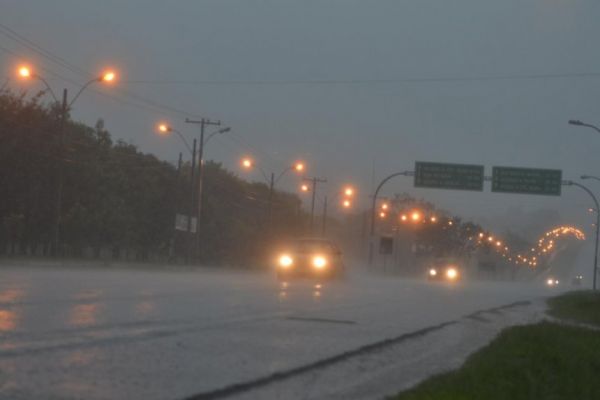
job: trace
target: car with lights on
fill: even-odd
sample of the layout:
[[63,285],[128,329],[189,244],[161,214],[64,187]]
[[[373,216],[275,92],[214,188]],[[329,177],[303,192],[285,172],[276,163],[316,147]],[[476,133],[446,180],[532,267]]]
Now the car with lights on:
[[548,277],[546,281],[546,285],[550,287],[558,286],[560,282],[559,280],[553,277]]
[[342,278],[345,271],[341,250],[328,239],[309,238],[307,239],[299,239],[287,246],[285,250],[278,255],[276,265],[278,280],[286,280],[292,278],[301,277],[323,279]]
[[427,270],[427,276],[428,280],[433,281],[443,281],[452,282],[457,281],[461,279],[461,270],[458,263],[454,259],[446,258],[435,258]]

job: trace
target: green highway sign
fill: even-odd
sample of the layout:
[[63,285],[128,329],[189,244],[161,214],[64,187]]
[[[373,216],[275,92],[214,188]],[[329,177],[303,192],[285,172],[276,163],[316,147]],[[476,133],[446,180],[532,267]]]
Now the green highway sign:
[[560,196],[561,192],[562,178],[562,170],[546,169],[518,168],[514,167],[493,167],[492,174],[492,192],[513,193]]
[[432,188],[479,191],[483,191],[484,173],[484,166],[477,165],[455,164],[427,162],[415,162],[414,186],[421,188]]

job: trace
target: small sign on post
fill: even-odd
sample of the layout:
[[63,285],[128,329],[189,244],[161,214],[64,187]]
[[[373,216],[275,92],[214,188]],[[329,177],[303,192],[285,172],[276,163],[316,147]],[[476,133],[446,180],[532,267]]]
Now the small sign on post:
[[460,190],[479,191],[483,191],[484,177],[484,166],[476,165],[425,162],[415,162],[414,186],[421,188],[431,188]]
[[562,170],[507,167],[493,167],[492,172],[492,192],[527,194],[560,196],[562,184]]
[[[187,215],[180,214],[176,214],[175,223],[175,229],[181,231],[188,232],[189,218]],[[191,231],[192,233],[196,233],[197,218],[196,217],[192,217],[191,222]]]

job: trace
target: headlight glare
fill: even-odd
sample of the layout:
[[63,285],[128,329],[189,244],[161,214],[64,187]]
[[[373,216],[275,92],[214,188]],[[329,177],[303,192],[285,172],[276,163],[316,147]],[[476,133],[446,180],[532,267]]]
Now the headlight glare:
[[321,256],[315,256],[312,262],[314,267],[318,269],[322,269],[326,267],[327,263],[327,259],[325,257]]
[[279,265],[284,268],[288,268],[293,264],[293,260],[292,257],[286,254],[282,255],[281,255],[279,259]]
[[446,275],[448,279],[453,280],[457,278],[458,276],[458,271],[454,268],[450,268],[446,271]]

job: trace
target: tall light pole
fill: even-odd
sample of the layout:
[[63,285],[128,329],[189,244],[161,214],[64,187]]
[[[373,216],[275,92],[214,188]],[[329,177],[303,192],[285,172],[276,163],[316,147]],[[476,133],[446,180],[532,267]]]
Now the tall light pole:
[[273,199],[275,187],[279,180],[290,171],[294,171],[301,174],[305,169],[305,164],[301,161],[297,161],[283,170],[276,176],[274,172],[267,174],[263,168],[259,164],[255,163],[253,159],[249,157],[242,158],[241,164],[243,168],[248,170],[257,167],[266,182],[269,186],[267,219],[267,227],[270,231],[271,226]]
[[[60,101],[59,116],[57,134],[58,132],[57,177],[57,184],[55,202],[55,211],[52,244],[53,252],[57,257],[60,253],[59,249],[60,241],[60,232],[62,216],[62,195],[64,183],[64,163],[63,159],[65,128],[69,111],[75,102],[86,88],[96,83],[111,83],[115,80],[116,76],[115,72],[109,70],[104,72],[103,74],[88,81],[81,87],[71,101],[68,101],[68,92],[66,88],[63,90],[62,101]],[[51,87],[45,79],[31,68],[27,66],[22,66],[18,68],[17,75],[23,79],[36,79],[42,82],[57,104],[59,101]]]
[[585,127],[593,129],[599,133],[600,133],[600,128],[596,126],[591,124],[585,123],[579,120],[570,120],[567,122],[571,125]]
[[404,171],[391,174],[382,180],[379,184],[372,198],[370,233],[369,243],[368,264],[370,266],[372,265],[374,254],[374,249],[376,212],[376,204],[379,192],[386,182],[395,177],[400,176],[411,176],[415,173],[411,171]]
[[[317,188],[318,183],[325,183],[328,181],[324,178],[312,177],[304,177],[303,180],[311,183],[312,198],[311,201],[311,210],[310,229],[310,233],[313,234],[314,232],[314,225],[315,207],[315,203]],[[307,190],[305,190],[303,185],[303,191],[308,191],[308,187],[306,186]]]
[[204,138],[206,126],[221,126],[221,121],[212,121],[209,119],[202,118],[199,120],[194,120],[186,118],[184,123],[200,125],[200,134],[198,156],[198,190],[197,197],[198,195],[197,204],[197,249],[196,247],[197,257],[200,257],[201,242],[200,229],[203,195],[202,197],[203,183],[203,157],[205,140]]
[[[180,139],[191,153],[192,158],[190,180],[191,178],[191,189],[190,194],[191,202],[188,219],[188,232],[191,234],[188,251],[188,261],[191,261],[192,256],[193,242],[192,238],[193,236],[191,224],[194,211],[194,191],[195,187],[194,183],[196,155],[196,147],[197,141],[195,138],[193,142],[194,144],[192,149],[189,144],[181,132],[175,129],[168,124],[164,123],[159,123],[158,128],[159,132],[164,133],[176,133]],[[224,127],[212,133],[205,138],[204,137],[204,128],[202,123],[201,134],[201,140],[198,147],[199,149],[198,153],[203,150],[204,146],[216,135],[225,133],[230,131],[231,127]],[[203,176],[202,155],[199,155],[198,182],[199,186],[197,196],[202,197],[202,190],[201,186],[203,181]],[[196,219],[196,234],[199,238],[200,226],[200,216],[202,200],[199,197],[198,202],[198,207]],[[195,121],[186,120],[187,123],[195,123]],[[200,238],[197,241],[197,246],[200,246]],[[206,121],[206,119],[199,122]],[[216,123],[210,123],[213,125]]]
[[[594,265],[593,266],[593,290],[596,290],[597,284],[598,255],[598,251],[600,227],[600,212],[596,212],[595,235]],[[564,184],[570,186],[575,186],[580,188],[586,192],[591,197],[594,202],[596,211],[600,209],[599,203],[596,197],[590,189],[583,185],[579,183],[571,181],[565,181]],[[585,175],[580,178],[584,179],[588,179],[588,176]]]
[[[191,158],[190,175],[190,180],[189,185],[190,185],[188,214],[187,219],[187,234],[188,232],[187,242],[186,261],[191,262],[191,253],[193,241],[192,223],[194,204],[194,180],[195,168],[196,152],[197,142],[195,138],[193,142],[192,148],[181,132],[170,125],[166,123],[159,123],[158,130],[161,134],[168,134],[175,133],[190,153]],[[196,225],[196,231],[198,228],[196,223]]]
[[[333,198],[337,200],[341,197],[343,197],[340,204],[343,208],[349,210],[352,206],[352,200],[355,195],[355,189],[351,186],[346,186],[342,191],[334,193]],[[328,195],[324,196],[323,210],[322,223],[322,227],[321,231],[323,236],[325,235],[327,226],[328,208]]]

